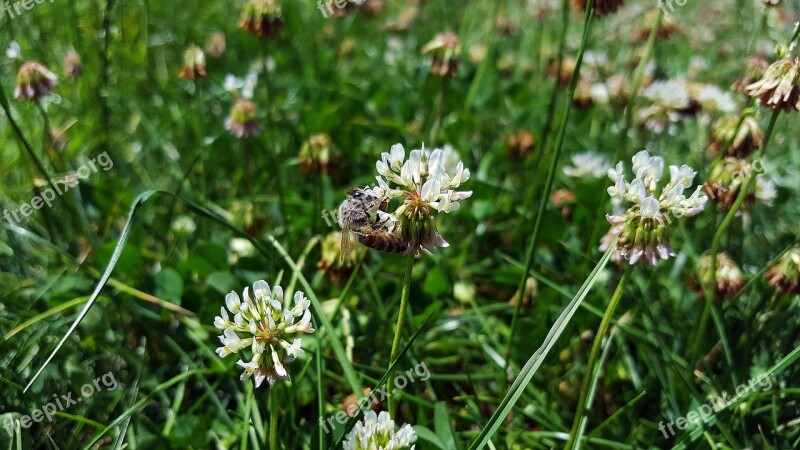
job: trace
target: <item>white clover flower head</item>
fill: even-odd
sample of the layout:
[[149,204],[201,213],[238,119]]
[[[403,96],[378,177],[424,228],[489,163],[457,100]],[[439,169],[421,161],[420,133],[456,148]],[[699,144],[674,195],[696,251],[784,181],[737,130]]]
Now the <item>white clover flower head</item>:
[[677,110],[686,109],[690,104],[690,94],[685,82],[681,80],[668,80],[664,81],[657,81],[651,84],[641,95],[658,105],[665,106]]
[[13,40],[9,45],[6,51],[6,57],[13,60],[21,58],[21,50],[20,46],[17,41]]
[[396,430],[394,422],[387,411],[383,411],[377,414],[373,411],[368,411],[362,420],[356,423],[343,444],[344,450],[414,450],[417,437],[413,429],[408,423]]
[[564,167],[563,171],[566,176],[577,178],[589,177],[592,178],[600,178],[604,176],[608,173],[610,164],[604,157],[593,152],[584,152],[576,154],[571,157],[572,165]]
[[253,376],[257,388],[267,379],[270,389],[278,379],[286,380],[290,378],[285,365],[291,362],[303,353],[301,335],[315,333],[311,322],[310,302],[300,290],[293,295],[293,307],[284,306],[284,290],[279,286],[270,287],[266,281],[259,280],[252,285],[252,298],[248,287],[243,290],[243,301],[236,292],[232,291],[225,298],[225,307],[221,308],[220,316],[215,317],[214,326],[223,332],[219,338],[223,346],[216,348],[216,353],[223,358],[231,354],[241,352],[249,347],[252,355],[249,361],[240,360],[236,363],[244,369],[240,378],[244,380]]
[[701,85],[695,89],[694,97],[704,110],[723,113],[733,113],[737,107],[736,101],[730,91],[724,91],[715,85]]
[[434,219],[436,213],[449,213],[460,208],[460,201],[470,197],[473,192],[456,190],[470,178],[470,170],[466,169],[458,154],[449,146],[431,151],[424,148],[410,151],[407,160],[405,150],[401,144],[396,144],[387,152],[382,153],[381,160],[376,162],[377,180],[378,185],[371,189],[374,194],[381,198],[392,199],[404,197],[404,202],[393,213],[385,215],[381,220],[386,222],[391,232],[397,232],[409,245],[409,251],[419,252],[421,247],[432,251],[437,247],[447,247],[447,243],[437,232]]
[[689,166],[669,166],[670,179],[657,193],[664,169],[664,160],[660,157],[652,156],[646,151],[640,151],[632,159],[634,178],[629,184],[625,179],[623,162],[619,162],[615,168],[608,170],[608,177],[615,182],[607,190],[612,199],[620,205],[627,203],[632,204],[626,211],[606,216],[612,227],[601,243],[601,250],[606,251],[614,238],[620,237],[613,258],[617,262],[626,261],[631,264],[644,263],[656,266],[659,260],[664,260],[676,255],[669,242],[669,227],[672,222],[671,216],[678,218],[695,216],[704,209],[707,198],[702,189],[699,185],[689,197],[684,196],[685,191],[691,188],[696,172]]

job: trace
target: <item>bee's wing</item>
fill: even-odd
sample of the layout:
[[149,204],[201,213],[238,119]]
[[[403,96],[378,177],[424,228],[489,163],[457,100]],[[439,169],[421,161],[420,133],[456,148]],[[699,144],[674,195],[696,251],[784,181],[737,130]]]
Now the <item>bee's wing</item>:
[[343,220],[342,234],[341,241],[341,247],[340,260],[343,260],[345,256],[349,253],[350,249],[350,241],[351,225],[350,218],[348,217]]

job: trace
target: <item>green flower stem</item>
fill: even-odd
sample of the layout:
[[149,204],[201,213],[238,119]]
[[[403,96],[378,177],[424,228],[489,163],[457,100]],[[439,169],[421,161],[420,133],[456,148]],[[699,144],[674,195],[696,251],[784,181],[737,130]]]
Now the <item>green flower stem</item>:
[[622,131],[622,143],[618,148],[617,154],[618,160],[620,155],[625,153],[627,149],[629,131],[633,122],[633,113],[639,89],[643,80],[644,74],[646,67],[654,48],[663,18],[664,8],[658,8],[659,10],[655,25],[651,31],[645,47],[645,52],[637,67],[632,84],[631,96],[625,111],[624,125]]
[[587,408],[587,400],[590,393],[589,391],[594,370],[600,351],[603,339],[611,322],[612,318],[621,298],[625,286],[630,275],[630,269],[626,268],[615,290],[602,318],[591,349],[580,391],[579,398],[569,438],[564,448],[566,450],[572,450],[575,446],[578,440],[578,433],[580,424],[583,416]]
[[594,10],[594,0],[588,0],[587,4],[581,45],[577,56],[575,69],[572,74],[564,107],[561,118],[560,127],[555,145],[555,150],[550,164],[546,181],[540,197],[538,209],[526,254],[525,266],[516,293],[517,300],[513,315],[506,349],[504,354],[507,368],[521,307],[524,290],[532,265],[535,248],[538,240],[541,222],[545,211],[553,184],[565,136],[571,110],[572,102],[579,76],[583,58],[586,48]]
[[[401,294],[401,298],[400,307],[397,318],[389,363],[389,365],[393,364],[399,352],[402,330],[404,323],[408,304],[413,267],[415,260],[415,256],[414,252],[410,252],[407,258],[407,261]],[[395,401],[393,396],[388,397],[388,409],[391,417],[395,418]],[[394,383],[394,377],[390,376],[387,381],[387,391]]]
[[[752,174],[745,182],[742,186],[736,200],[719,226],[714,235],[710,251],[711,261],[710,279],[705,287],[705,303],[698,327],[697,327],[689,354],[691,358],[690,361],[696,360],[702,338],[709,319],[715,295],[716,287],[716,276],[717,266],[716,255],[718,254],[722,238],[726,233],[737,212],[740,209],[751,189],[755,184],[757,174]],[[754,155],[754,161],[762,158],[772,135],[777,119],[780,113],[780,109],[774,109],[769,124],[765,132],[763,143]]]
[[443,76],[441,82],[441,86],[439,94],[437,98],[435,115],[430,134],[430,144],[431,148],[435,148],[439,136],[445,103],[449,89],[450,80],[450,76]]
[[269,431],[269,450],[278,450],[278,434],[277,430],[278,426],[278,409],[279,411],[278,398],[276,387],[269,390],[270,404],[270,408],[269,412],[270,416]]

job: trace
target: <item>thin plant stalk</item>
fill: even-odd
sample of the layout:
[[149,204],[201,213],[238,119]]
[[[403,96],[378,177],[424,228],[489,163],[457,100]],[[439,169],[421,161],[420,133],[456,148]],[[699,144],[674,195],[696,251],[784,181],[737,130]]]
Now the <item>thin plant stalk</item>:
[[[411,279],[415,257],[414,252],[409,252],[402,286],[400,307],[396,323],[389,364],[393,364],[400,350],[401,337],[408,305],[410,291]],[[388,402],[388,408],[390,416],[395,417],[395,402],[394,397],[389,397]],[[392,386],[395,380],[391,375],[387,381],[387,386]]]
[[269,390],[270,404],[270,408],[269,412],[270,416],[269,427],[269,450],[278,450],[278,429],[278,397],[276,389],[274,388]]
[[625,269],[602,318],[591,349],[584,376],[582,383],[576,410],[571,429],[569,438],[564,448],[566,450],[572,450],[575,446],[578,440],[578,433],[581,421],[587,407],[587,403],[595,365],[600,354],[603,338],[607,331],[620,300],[625,286],[630,275],[630,269]]
[[[722,238],[726,233],[736,214],[743,204],[751,189],[755,183],[757,175],[753,173],[745,182],[740,189],[738,196],[716,231],[713,238],[710,252],[711,258],[711,276],[709,281],[705,287],[705,303],[698,327],[696,330],[692,345],[689,354],[694,360],[700,347],[700,342],[709,319],[714,299],[716,286],[716,276],[717,266],[716,255],[718,254]],[[754,155],[754,161],[762,158],[772,135],[778,117],[780,113],[780,109],[775,109],[772,113],[768,126],[765,132],[763,143]]]
[[290,223],[287,216],[287,212],[285,200],[283,178],[282,170],[280,168],[280,156],[278,146],[274,144],[275,140],[272,135],[272,127],[271,106],[270,104],[271,96],[269,72],[269,43],[267,43],[263,63],[265,100],[266,115],[264,135],[267,137],[267,147],[269,150],[269,143],[273,143],[274,147],[274,155],[276,159],[275,172],[280,213],[286,227],[287,234],[290,230]]
[[622,144],[618,147],[617,156],[619,157],[623,153],[627,151],[627,147],[629,136],[629,132],[633,122],[633,112],[640,87],[643,80],[645,70],[654,48],[663,18],[664,8],[658,8],[659,11],[655,23],[646,43],[644,55],[640,61],[634,74],[632,85],[631,95],[625,110],[624,123],[622,131]]
[[437,98],[435,116],[430,135],[430,143],[431,147],[435,147],[437,142],[441,127],[441,124],[443,116],[444,106],[447,96],[449,90],[450,78],[449,76],[443,76],[441,80],[441,86],[439,94]]
[[526,263],[516,293],[518,301],[516,303],[512,319],[510,332],[505,353],[506,367],[510,366],[508,362],[520,313],[525,286],[531,269],[535,250],[539,235],[540,227],[552,188],[565,136],[571,110],[572,102],[577,84],[591,26],[594,10],[594,0],[588,0],[584,22],[584,27],[581,44],[576,60],[576,65],[571,77],[566,100],[555,145],[554,153],[550,164],[546,181],[540,197],[538,209],[526,254]]

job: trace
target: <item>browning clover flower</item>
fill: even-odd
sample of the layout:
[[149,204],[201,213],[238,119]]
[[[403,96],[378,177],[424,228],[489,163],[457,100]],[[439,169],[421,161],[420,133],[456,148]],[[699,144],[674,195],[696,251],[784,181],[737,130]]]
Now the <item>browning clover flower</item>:
[[81,59],[79,55],[74,49],[70,49],[67,53],[63,61],[64,71],[68,77],[72,78],[76,78],[83,74],[84,68],[82,64]]
[[302,146],[298,156],[302,171],[308,173],[322,173],[327,174],[330,168],[336,166],[339,161],[339,155],[332,143],[329,135],[324,133],[312,134],[306,143]]
[[790,295],[795,294],[800,294],[800,245],[795,245],[775,262],[764,275],[764,279],[777,290]]
[[[726,298],[732,298],[738,293],[745,284],[745,280],[739,267],[727,252],[721,252],[717,254],[716,267],[716,276],[714,282],[716,289],[716,301],[719,302]],[[697,296],[702,296],[704,286],[708,285],[712,278],[712,262],[711,255],[706,252],[701,258],[695,271],[690,277],[688,281],[689,287],[699,295]]]
[[18,72],[14,94],[14,98],[21,98],[25,100],[35,101],[50,92],[57,83],[57,77],[45,67],[41,64],[35,61],[25,63],[21,66]]
[[386,222],[392,232],[398,235],[409,244],[409,250],[418,253],[422,247],[432,252],[437,247],[445,247],[449,245],[436,230],[435,217],[436,213],[449,213],[461,207],[459,201],[471,197],[472,191],[455,191],[461,184],[469,179],[470,173],[464,166],[458,154],[451,148],[428,150],[424,149],[411,151],[406,161],[405,150],[401,144],[396,144],[387,152],[382,153],[382,159],[376,163],[378,186],[371,189],[377,196],[389,199],[405,197],[404,203],[393,213],[388,215]]
[[725,147],[730,142],[726,155],[741,159],[745,159],[762,145],[764,134],[759,124],[752,116],[746,116],[741,122],[738,116],[732,115],[728,115],[717,121],[712,130],[708,142],[708,147],[715,153],[719,154]]
[[[594,14],[597,16],[602,16],[616,12],[624,4],[624,0],[596,0],[594,6]],[[585,12],[587,4],[587,0],[572,0],[572,5],[581,12]]]
[[748,161],[730,157],[713,162],[709,176],[704,185],[704,189],[714,203],[723,208],[730,209],[738,197],[741,188],[750,176],[756,176],[756,187],[754,191],[749,193],[742,205],[742,210],[749,210],[757,201],[770,207],[777,194],[775,186],[770,180],[764,178],[761,174],[766,170],[761,160],[757,160],[752,163]]
[[795,57],[777,61],[768,68],[762,79],[747,86],[745,90],[748,95],[759,100],[763,106],[784,111],[789,111],[793,109],[800,110],[800,58]]
[[[244,380],[254,375],[255,386],[259,387],[266,379],[271,389],[278,379],[289,380],[289,375],[285,365],[303,353],[301,335],[315,333],[311,323],[310,302],[300,290],[294,294],[294,307],[290,309],[284,306],[284,291],[279,285],[272,289],[264,280],[258,280],[253,285],[253,297],[250,296],[248,287],[243,290],[243,302],[235,291],[231,291],[225,298],[227,308],[222,307],[220,316],[215,317],[214,326],[224,332],[219,338],[223,345],[216,349],[216,353],[223,358],[233,353],[237,353],[249,347],[253,356],[248,363],[240,359],[237,364],[245,370],[239,379]],[[233,316],[233,321],[229,320],[228,310]],[[298,317],[300,322],[294,322]]]
[[321,257],[317,264],[317,268],[333,281],[338,282],[345,280],[352,274],[358,263],[367,251],[365,246],[356,246],[348,252],[343,255],[341,246],[342,236],[340,232],[332,232],[323,239],[321,245]]
[[232,108],[229,116],[225,122],[225,128],[241,139],[246,139],[259,133],[261,128],[257,115],[255,104],[247,98],[241,98],[236,101]]
[[669,242],[669,227],[672,221],[670,215],[677,217],[692,217],[703,211],[707,198],[702,192],[702,186],[698,186],[692,195],[688,198],[683,195],[684,191],[691,187],[696,172],[689,166],[669,166],[670,180],[661,190],[661,194],[657,197],[655,195],[662,177],[664,162],[661,157],[652,156],[646,151],[639,151],[632,159],[634,180],[628,184],[624,177],[624,165],[620,161],[615,168],[608,171],[609,178],[616,183],[607,189],[612,200],[619,204],[626,202],[634,203],[623,214],[607,215],[611,228],[603,240],[601,250],[606,251],[615,237],[619,237],[613,259],[620,262],[624,259],[631,264],[644,263],[657,266],[660,258],[664,260],[676,255]]
[[461,45],[459,37],[455,34],[451,32],[444,32],[438,34],[428,43],[422,48],[422,54],[427,55],[431,55],[431,73],[444,77],[448,76],[451,77],[457,75],[460,69],[460,61]]
[[365,415],[363,420],[356,423],[352,430],[347,436],[343,444],[344,450],[414,450],[417,437],[410,424],[405,424],[395,432],[395,422],[390,417],[389,412],[383,411],[377,414],[373,411],[368,411]]
[[242,18],[240,22],[240,27],[256,37],[264,39],[276,37],[279,33],[283,26],[283,22],[281,18],[281,8],[278,0],[252,0],[244,7]]
[[205,54],[199,47],[193,44],[184,52],[184,64],[179,75],[180,78],[193,80],[207,77]]

